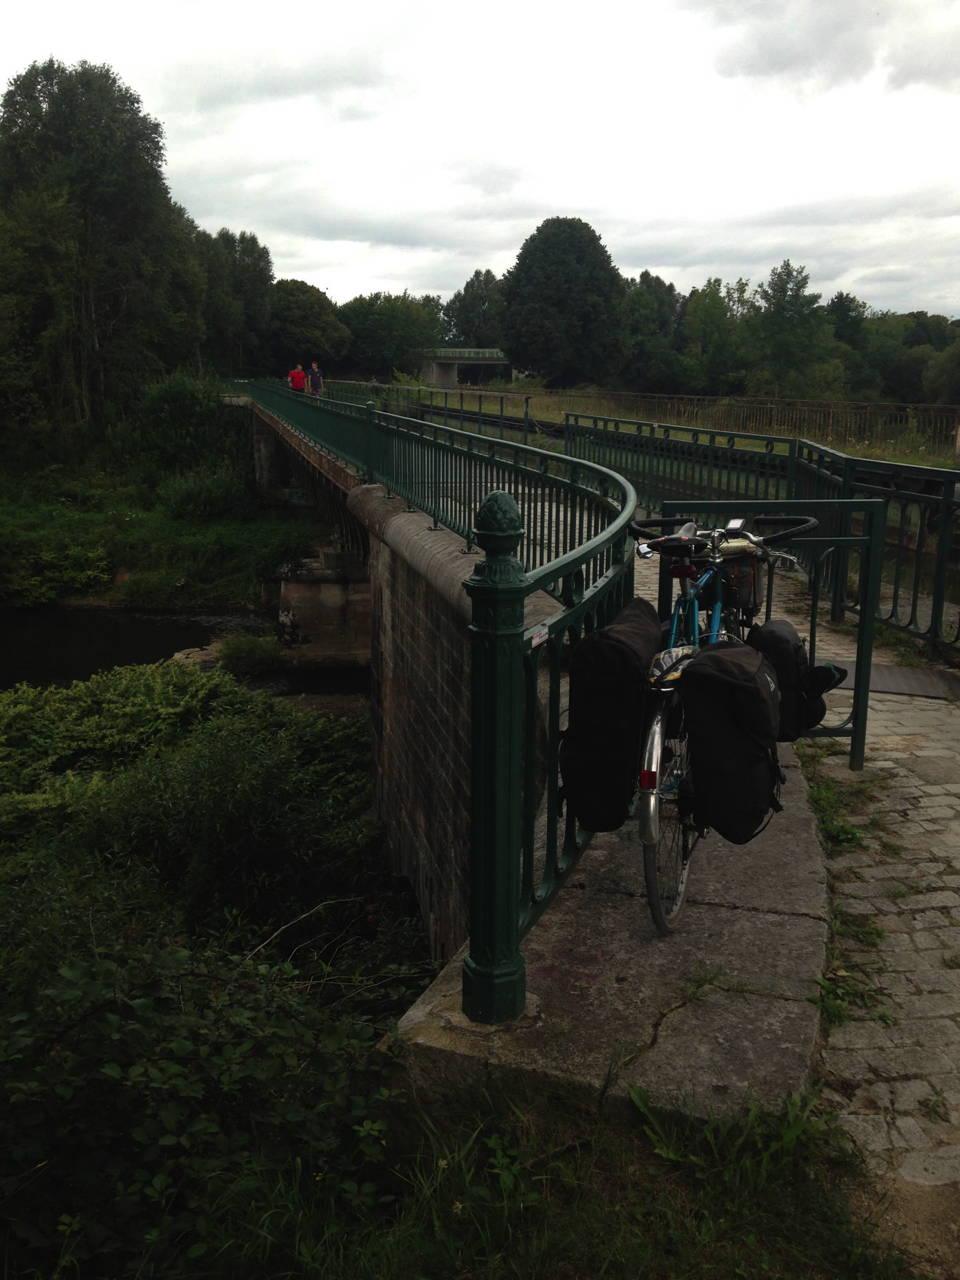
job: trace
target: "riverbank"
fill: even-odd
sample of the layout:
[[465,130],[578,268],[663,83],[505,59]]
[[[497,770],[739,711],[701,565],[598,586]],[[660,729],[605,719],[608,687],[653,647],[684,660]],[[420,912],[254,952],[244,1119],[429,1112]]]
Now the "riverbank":
[[[8,483],[0,493],[0,606],[35,607],[67,598],[93,600],[125,608],[198,613],[256,609],[261,601],[261,583],[280,567],[306,555],[328,532],[309,510],[261,510],[241,479],[225,480],[204,474],[193,479],[193,502],[183,502],[183,484],[177,489],[178,501],[162,485],[155,488],[101,471],[52,467]],[[219,502],[203,505],[201,500],[211,485],[219,489]]]

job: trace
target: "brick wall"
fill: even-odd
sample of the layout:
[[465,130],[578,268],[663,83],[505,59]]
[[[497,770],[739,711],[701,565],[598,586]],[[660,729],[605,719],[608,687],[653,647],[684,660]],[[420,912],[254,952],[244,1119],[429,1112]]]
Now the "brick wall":
[[448,960],[468,935],[470,800],[470,673],[469,602],[461,583],[471,574],[476,557],[463,554],[463,541],[444,530],[432,530],[428,516],[404,511],[400,500],[384,498],[379,487],[365,486],[350,494],[349,508],[370,529],[371,647],[372,706],[377,758],[377,800],[393,866],[414,886],[435,958]]

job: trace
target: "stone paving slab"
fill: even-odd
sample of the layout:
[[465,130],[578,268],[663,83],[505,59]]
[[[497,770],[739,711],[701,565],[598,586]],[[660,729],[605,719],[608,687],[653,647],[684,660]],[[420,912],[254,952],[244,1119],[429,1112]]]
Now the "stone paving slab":
[[633,828],[595,839],[573,877],[524,942],[529,997],[527,1016],[504,1028],[478,1028],[459,1013],[462,954],[455,958],[399,1024],[413,1078],[428,1088],[515,1076],[578,1092],[629,1110],[629,1088],[642,1086],[659,1103],[704,1115],[758,1101],[773,1107],[808,1080],[817,1040],[818,1013],[811,1001],[823,968],[827,935],[827,902],[823,860],[799,769],[791,768],[785,810],[752,845],[737,848],[711,836],[697,850],[680,929],[667,940],[656,936],[643,895],[640,855]]

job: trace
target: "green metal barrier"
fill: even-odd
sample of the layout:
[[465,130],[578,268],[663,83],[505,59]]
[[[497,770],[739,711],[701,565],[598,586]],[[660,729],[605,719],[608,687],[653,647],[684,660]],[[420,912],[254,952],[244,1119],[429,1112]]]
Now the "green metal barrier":
[[470,944],[463,974],[463,1009],[472,1020],[498,1023],[518,1016],[525,1006],[525,976],[520,941],[561,887],[589,841],[568,813],[561,819],[558,789],[565,655],[571,640],[611,620],[633,594],[634,555],[626,528],[636,509],[636,494],[629,481],[599,465],[386,412],[369,405],[302,396],[270,383],[235,384],[312,447],[350,463],[364,480],[380,484],[484,552],[465,585],[471,601],[471,737]]
[[[828,499],[839,503],[872,498],[884,502],[884,516],[877,536],[882,562],[876,619],[937,645],[960,649],[960,471],[854,457],[796,437],[730,433],[656,423],[570,414],[566,415],[564,452],[614,468],[633,482],[649,512],[658,508],[662,500],[683,498]],[[841,546],[824,570],[824,588],[829,590],[834,622],[861,610],[861,598],[851,588],[849,571],[850,550]],[[824,512],[825,532],[838,539],[853,532],[861,518],[853,508],[840,506]]]
[[[859,770],[864,766],[870,676],[877,604],[879,598],[884,502],[874,499],[837,501],[820,499],[765,501],[733,500],[709,501],[700,499],[694,502],[664,501],[662,515],[680,520],[694,518],[713,527],[721,527],[713,517],[780,515],[815,516],[821,524],[816,533],[797,539],[790,547],[808,566],[811,582],[808,650],[811,663],[815,663],[819,609],[826,571],[834,556],[847,559],[853,551],[859,560],[858,593],[864,607],[859,610],[853,701],[850,713],[840,724],[816,728],[810,736],[850,737],[850,769]],[[848,530],[858,518],[860,533],[822,533],[819,529],[836,522],[839,514],[839,527]],[[664,581],[661,577],[660,610],[666,617],[670,609],[664,610]],[[770,618],[772,599],[768,592],[766,618]]]

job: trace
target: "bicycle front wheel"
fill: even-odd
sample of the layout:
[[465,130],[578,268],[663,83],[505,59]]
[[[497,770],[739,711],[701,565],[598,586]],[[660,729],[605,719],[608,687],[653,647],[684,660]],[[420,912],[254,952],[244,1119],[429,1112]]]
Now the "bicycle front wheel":
[[661,936],[673,932],[683,906],[696,833],[685,809],[690,773],[689,745],[679,693],[673,692],[665,697],[652,722],[644,754],[645,767],[653,766],[656,773],[656,790],[645,834],[653,838],[643,840],[644,875],[648,905],[655,925]]

